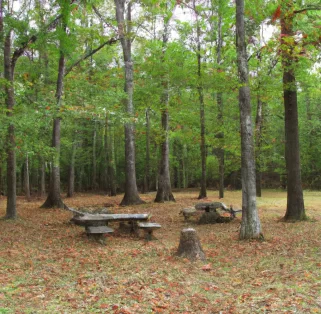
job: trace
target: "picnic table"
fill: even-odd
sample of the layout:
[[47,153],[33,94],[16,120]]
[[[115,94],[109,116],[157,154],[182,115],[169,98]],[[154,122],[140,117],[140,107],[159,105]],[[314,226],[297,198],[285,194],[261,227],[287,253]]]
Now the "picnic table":
[[108,223],[113,222],[118,222],[122,223],[126,222],[130,223],[131,231],[136,233],[138,228],[145,230],[146,240],[150,240],[152,237],[152,232],[157,229],[161,227],[161,225],[154,223],[148,222],[151,215],[147,213],[139,214],[97,214],[83,213],[79,214],[79,212],[70,220],[77,225],[84,226],[86,230],[87,235],[93,235],[99,240],[101,240],[103,235],[107,233],[112,233],[114,230],[108,226]]

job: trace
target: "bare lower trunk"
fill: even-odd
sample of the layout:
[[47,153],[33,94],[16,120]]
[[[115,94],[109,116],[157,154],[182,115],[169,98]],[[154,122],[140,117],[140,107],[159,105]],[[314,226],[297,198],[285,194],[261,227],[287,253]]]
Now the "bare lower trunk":
[[[221,129],[216,136],[216,137],[219,141],[219,146],[217,151],[217,155],[219,166],[219,198],[224,198],[224,186],[225,166],[225,162],[224,141],[224,133]],[[217,95],[218,113],[218,124],[222,129],[223,127],[223,100],[222,93],[218,93]]]
[[71,156],[69,168],[68,183],[67,197],[73,197],[75,190],[75,161],[77,145],[76,142],[73,142]]
[[306,216],[304,205],[301,177],[300,151],[299,144],[298,108],[297,97],[297,91],[295,73],[294,47],[286,40],[283,38],[290,38],[294,36],[293,25],[293,14],[286,13],[281,19],[281,31],[284,37],[281,38],[282,54],[284,103],[285,121],[285,155],[287,174],[287,207],[284,219],[288,221],[305,220]]
[[28,154],[27,154],[24,165],[24,181],[23,183],[24,187],[24,191],[27,201],[30,201],[31,197],[30,192],[30,186],[29,169],[29,161]]
[[44,197],[46,193],[45,182],[46,173],[45,170],[45,163],[42,157],[40,160],[40,196],[43,197]]
[[[215,136],[219,139],[219,146],[217,152],[218,161],[219,165],[219,198],[224,198],[224,187],[225,165],[224,139],[224,134],[223,127],[224,123],[223,108],[223,96],[222,92],[217,92],[217,99],[218,113],[217,117],[219,129],[219,133]],[[220,67],[222,59],[221,55],[223,43],[222,26],[222,14],[220,9],[219,17],[218,21],[217,52],[217,63]]]
[[145,193],[149,192],[150,188],[150,108],[147,108],[145,113],[146,119],[146,149],[145,166],[144,185],[144,191]]
[[13,77],[13,73],[14,69],[11,63],[11,31],[5,36],[4,49],[4,77],[6,81],[5,88],[5,101],[7,109],[7,114],[9,122],[8,132],[7,139],[6,147],[7,157],[7,205],[5,219],[14,219],[17,217],[16,204],[16,156],[15,149],[16,145],[15,140],[15,126],[11,120],[13,115],[13,108],[15,103],[14,94]]
[[[64,206],[63,202],[61,198],[60,189],[60,125],[61,119],[58,117],[56,117],[53,122],[53,129],[52,148],[54,149],[54,153],[52,167],[52,173],[51,173],[49,189],[47,198],[45,202],[40,208],[52,208],[56,207],[63,208]],[[63,82],[65,67],[65,58],[63,50],[60,50],[60,56],[58,70],[57,86],[56,93],[57,106],[57,110],[59,109],[61,104],[63,91]]]
[[97,127],[96,122],[94,122],[94,126],[93,141],[93,151],[92,156],[93,160],[92,165],[93,166],[92,173],[92,188],[95,192],[98,188],[97,177],[97,160],[96,155],[97,137]]
[[49,188],[48,194],[47,198],[45,202],[40,208],[55,208],[53,207],[63,208],[64,204],[61,197],[60,190],[60,160],[59,162],[60,154],[60,118],[55,118],[53,124],[53,143],[52,147],[55,149],[51,172]]
[[236,0],[236,32],[238,64],[239,78],[241,86],[239,90],[240,124],[241,122],[241,162],[242,184],[242,220],[240,234],[240,239],[261,239],[262,237],[261,226],[256,205],[256,188],[255,165],[254,148],[253,133],[251,117],[250,89],[248,85],[248,71],[246,49],[245,38],[244,15],[244,0]]
[[261,152],[262,140],[263,118],[263,104],[261,100],[260,96],[258,93],[257,100],[257,110],[256,117],[255,130],[256,154],[256,193],[257,197],[261,197],[262,195],[261,178]]
[[171,186],[170,176],[169,163],[169,151],[168,128],[168,112],[166,108],[162,113],[162,126],[165,133],[164,136],[165,138],[161,145],[161,156],[159,168],[158,179],[158,188],[155,200],[155,202],[176,201],[172,193]]

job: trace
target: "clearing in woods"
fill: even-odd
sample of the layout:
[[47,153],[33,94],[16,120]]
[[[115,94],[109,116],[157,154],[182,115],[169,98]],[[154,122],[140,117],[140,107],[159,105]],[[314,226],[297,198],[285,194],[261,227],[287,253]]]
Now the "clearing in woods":
[[[155,193],[141,195],[146,204],[130,207],[118,207],[123,195],[112,198],[98,195],[79,194],[74,198],[64,200],[68,206],[73,207],[115,205],[111,208],[114,213],[152,213],[152,220],[163,226],[154,233],[158,240],[148,242],[124,233],[108,234],[105,246],[87,238],[83,228],[69,223],[72,213],[58,209],[53,210],[39,209],[44,200],[36,199],[28,202],[23,198],[18,198],[19,219],[15,221],[0,221],[0,313],[175,313],[321,313],[321,192],[305,192],[305,204],[310,221],[295,223],[284,223],[279,221],[285,213],[286,193],[278,191],[263,191],[263,197],[257,201],[266,242],[238,241],[240,214],[231,224],[197,225],[193,217],[186,223],[180,211],[197,203],[198,191],[194,190],[175,191],[176,203],[154,204]],[[190,226],[195,228],[207,258],[206,262],[199,261],[192,263],[187,260],[173,256],[177,249],[181,230]],[[228,191],[222,201],[237,208],[241,207],[241,191]],[[208,191],[208,201],[218,201],[218,191]],[[0,216],[5,214],[6,199],[2,197],[0,207]]]

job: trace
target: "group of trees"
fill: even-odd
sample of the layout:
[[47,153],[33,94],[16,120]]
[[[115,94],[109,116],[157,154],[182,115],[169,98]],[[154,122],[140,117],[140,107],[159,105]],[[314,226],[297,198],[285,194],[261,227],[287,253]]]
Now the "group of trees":
[[125,192],[122,205],[142,203],[138,191],[157,190],[156,202],[174,200],[172,188],[200,187],[200,198],[204,198],[208,187],[218,188],[220,198],[224,197],[224,186],[243,187],[243,220],[240,238],[261,238],[261,230],[256,208],[256,194],[260,196],[261,186],[274,187],[286,185],[288,190],[288,203],[285,219],[294,220],[305,219],[302,185],[312,188],[321,188],[319,152],[320,117],[319,60],[321,13],[318,1],[266,1],[246,2],[238,0],[234,3],[221,0],[207,0],[95,1],[91,2],[59,0],[55,2],[43,0],[23,1],[0,0],[0,35],[3,69],[1,79],[0,190],[7,195],[7,218],[15,218],[17,186],[28,198],[33,192],[43,196],[48,192],[43,207],[64,206],[60,193],[61,186],[70,198],[75,191],[100,191],[114,196],[118,191]]

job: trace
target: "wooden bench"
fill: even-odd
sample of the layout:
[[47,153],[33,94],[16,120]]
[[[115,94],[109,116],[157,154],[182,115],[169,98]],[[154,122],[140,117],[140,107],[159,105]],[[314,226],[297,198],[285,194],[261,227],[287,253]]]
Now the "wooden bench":
[[157,229],[161,228],[161,225],[157,223],[147,222],[140,222],[136,225],[141,229],[144,230],[145,234],[145,237],[146,241],[149,241],[153,239],[153,231]]

